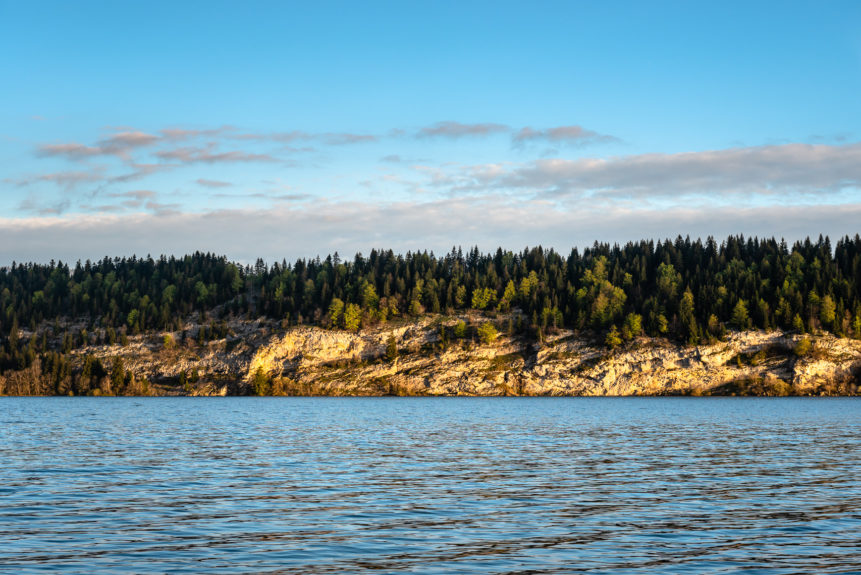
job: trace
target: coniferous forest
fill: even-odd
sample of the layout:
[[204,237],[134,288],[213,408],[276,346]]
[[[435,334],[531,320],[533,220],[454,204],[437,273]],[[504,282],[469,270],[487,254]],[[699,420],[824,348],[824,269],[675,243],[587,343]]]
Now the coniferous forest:
[[[496,314],[517,311],[516,333],[540,339],[546,331],[561,328],[578,330],[613,344],[644,334],[695,344],[720,338],[727,330],[772,329],[799,332],[829,331],[841,337],[861,337],[861,237],[844,237],[833,245],[827,236],[788,245],[783,241],[732,236],[721,242],[678,237],[675,241],[642,241],[621,246],[602,244],[564,254],[537,246],[518,253],[499,249],[490,254],[456,248],[441,257],[424,251],[399,255],[381,249],[343,261],[338,255],[244,266],[212,254],[197,253],[183,257],[107,258],[97,262],[17,264],[0,269],[0,371],[24,369],[40,356],[44,365],[63,368],[62,355],[83,344],[113,344],[140,332],[181,330],[188,315],[209,319],[195,336],[202,340],[225,337],[227,319],[267,317],[287,325],[308,324],[350,330],[428,313],[456,313],[472,309]],[[85,328],[68,330],[72,320],[82,320]]]

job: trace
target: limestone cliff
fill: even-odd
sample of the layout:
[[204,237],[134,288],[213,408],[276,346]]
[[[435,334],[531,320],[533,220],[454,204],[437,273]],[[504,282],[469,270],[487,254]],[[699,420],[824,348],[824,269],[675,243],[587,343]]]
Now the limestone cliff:
[[[199,344],[190,336],[184,342],[179,333],[133,336],[127,346],[92,346],[73,352],[80,362],[86,354],[100,359],[106,367],[118,356],[139,381],[147,381],[147,393],[202,395],[248,394],[255,390],[278,394],[364,395],[576,395],[581,396],[754,394],[759,395],[810,395],[857,394],[861,366],[861,341],[842,339],[828,335],[804,336],[770,332],[730,333],[726,340],[699,346],[684,346],[661,339],[641,337],[612,351],[582,334],[562,330],[540,343],[520,337],[500,336],[494,343],[483,344],[470,337],[442,342],[440,334],[461,318],[474,326],[483,318],[435,316],[397,325],[389,324],[355,333],[304,326],[284,328],[268,321],[234,322],[228,338]],[[387,343],[394,339],[399,353],[396,359],[386,358]],[[810,342],[810,350],[800,355],[796,353],[803,338]],[[176,345],[164,345],[166,334],[176,339]]]
[[[755,394],[768,395],[855,394],[861,365],[861,342],[825,336],[814,337],[811,353],[799,358],[793,353],[802,337],[773,332],[748,332],[732,334],[724,341],[702,346],[683,346],[656,339],[641,338],[614,352],[567,332],[560,332],[540,346],[517,338],[503,338],[486,345],[458,342],[441,345],[436,327],[425,321],[410,327],[356,334],[307,328],[295,329],[273,338],[253,355],[245,379],[250,380],[258,371],[315,393],[334,395],[416,394],[425,395],[602,395]],[[384,361],[385,342],[393,335],[402,351],[394,362]]]

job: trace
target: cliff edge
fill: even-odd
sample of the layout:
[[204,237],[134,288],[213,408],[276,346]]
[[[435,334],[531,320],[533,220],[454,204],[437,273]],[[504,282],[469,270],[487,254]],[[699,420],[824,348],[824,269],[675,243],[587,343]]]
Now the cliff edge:
[[[227,337],[206,343],[176,334],[156,333],[132,336],[125,345],[89,346],[72,351],[72,383],[64,387],[52,383],[62,394],[191,395],[365,395],[498,396],[512,395],[575,396],[693,395],[857,395],[861,376],[861,341],[822,335],[804,335],[757,331],[731,333],[722,341],[692,347],[657,338],[639,337],[612,350],[583,334],[560,329],[540,342],[522,336],[501,334],[492,341],[476,337],[476,327],[484,318],[429,316],[413,321],[352,332],[305,326],[283,328],[263,320],[234,322]],[[29,369],[0,376],[0,394],[50,394],[50,384],[34,384],[49,376],[38,361]],[[86,362],[102,365],[86,389],[74,382]],[[473,326],[458,339],[447,336],[458,322]],[[126,375],[119,386],[115,377],[118,361]]]

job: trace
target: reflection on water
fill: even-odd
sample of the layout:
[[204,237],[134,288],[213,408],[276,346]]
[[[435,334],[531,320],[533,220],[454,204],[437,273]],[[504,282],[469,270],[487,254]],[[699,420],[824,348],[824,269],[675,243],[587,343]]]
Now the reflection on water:
[[724,573],[739,570],[761,573],[845,573],[861,569],[861,404],[855,399],[641,398],[619,399],[250,398],[4,398],[0,402],[0,572],[173,573],[334,573],[366,571],[436,573],[573,573]]

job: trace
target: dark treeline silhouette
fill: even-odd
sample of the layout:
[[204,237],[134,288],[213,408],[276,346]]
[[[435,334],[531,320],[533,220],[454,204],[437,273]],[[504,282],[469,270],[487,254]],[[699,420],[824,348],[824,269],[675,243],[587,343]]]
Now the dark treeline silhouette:
[[[343,261],[335,254],[329,257],[249,266],[229,262],[225,257],[199,253],[179,258],[107,258],[95,263],[16,264],[0,269],[0,371],[27,368],[38,355],[47,367],[66,370],[64,353],[84,343],[116,343],[133,334],[151,330],[179,331],[190,314],[219,317],[198,338],[224,337],[229,317],[269,317],[287,324],[312,324],[353,330],[397,318],[474,309],[493,314],[518,310],[515,330],[540,340],[547,331],[565,327],[597,334],[611,346],[644,333],[694,343],[720,338],[726,329],[773,328],[799,332],[827,330],[841,336],[861,337],[861,237],[840,239],[834,247],[827,237],[795,243],[791,248],[783,241],[732,236],[719,244],[714,240],[641,241],[620,246],[597,243],[581,252],[574,248],[567,256],[551,249],[533,248],[516,253],[499,249],[492,255],[458,248],[441,257],[425,251],[401,255],[378,250]],[[67,325],[82,318],[87,327],[73,333]]]

